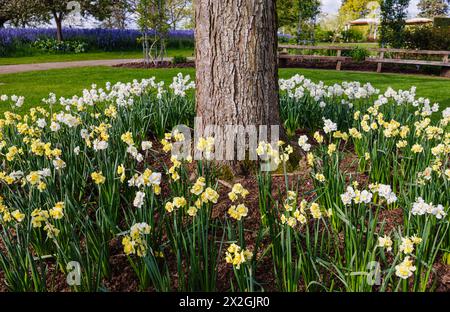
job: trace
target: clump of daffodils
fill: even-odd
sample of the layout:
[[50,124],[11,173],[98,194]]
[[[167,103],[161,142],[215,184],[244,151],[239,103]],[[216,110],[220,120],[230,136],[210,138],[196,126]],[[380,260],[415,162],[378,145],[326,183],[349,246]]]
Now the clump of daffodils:
[[357,190],[357,183],[354,183],[354,187],[350,186],[347,186],[346,192],[340,195],[342,201],[344,205],[359,204],[367,204],[371,203],[374,196],[374,194],[378,194],[381,199],[384,200],[389,204],[391,204],[397,201],[397,197],[389,185],[379,184],[369,184],[369,190]]
[[140,257],[145,257],[147,250],[147,245],[145,236],[150,234],[151,227],[146,223],[137,223],[132,226],[128,235],[125,235],[122,240],[122,244],[124,249],[124,253],[127,255],[132,255],[134,254]]
[[170,203],[170,201],[165,204],[165,210],[169,213],[173,212],[175,208],[179,208],[178,209],[185,207],[187,204],[187,200],[183,197],[174,197],[172,201]]
[[248,208],[243,204],[239,204],[237,205],[231,205],[229,209],[228,208],[228,213],[232,218],[238,220],[239,222],[242,218],[247,216],[248,214]]
[[185,140],[184,134],[178,131],[179,130],[174,130],[173,132],[165,133],[164,139],[160,140],[163,147],[163,151],[167,153],[172,151],[174,143],[186,141]]
[[234,243],[228,247],[225,257],[226,262],[233,265],[236,269],[240,269],[241,265],[245,263],[250,261],[253,257],[253,253],[248,249],[244,249],[244,250],[239,246]]
[[383,184],[375,183],[376,184],[371,184],[369,185],[369,189],[374,193],[378,193],[378,194],[382,199],[386,200],[387,204],[391,204],[397,201],[397,197],[395,193],[392,190],[391,186]]
[[331,217],[332,213],[331,209],[327,210],[321,208],[319,204],[314,202],[310,203],[303,199],[298,206],[297,203],[297,193],[293,191],[288,191],[286,199],[284,203],[284,212],[281,216],[280,220],[282,224],[285,224],[292,228],[296,227],[298,224],[303,225],[307,223],[308,219],[308,212],[313,219],[320,219],[325,216],[326,217]]
[[228,196],[231,201],[234,202],[240,198],[243,199],[249,194],[249,191],[242,186],[242,184],[238,183],[237,183],[233,185],[231,192],[228,193]]
[[[245,198],[249,193],[249,191],[243,187],[240,183],[237,183],[233,185],[231,192],[227,193],[229,198],[233,203],[239,200],[244,200]],[[240,220],[248,215],[248,208],[243,204],[245,203],[241,203],[236,205],[231,205],[229,209],[228,208],[228,213],[233,219]]]
[[[128,131],[128,132],[122,134],[121,136],[121,140],[125,143],[127,144],[127,153],[133,157],[137,162],[141,162],[145,159],[143,155],[138,149],[133,138],[133,134],[132,133]],[[152,147],[152,143],[148,141],[142,141],[141,144],[141,148],[144,153]]]
[[303,135],[299,137],[298,142],[299,146],[301,147],[303,151],[308,152],[309,152],[311,148],[311,144],[307,143],[308,141],[308,137],[305,135]]
[[324,124],[323,131],[327,134],[337,130],[337,124],[332,121],[329,119],[327,119],[323,118]]
[[363,190],[361,191],[357,189],[355,189],[351,186],[348,186],[345,193],[341,194],[340,196],[342,201],[344,205],[349,205],[353,203],[356,204],[364,203],[367,204],[371,202],[373,196],[371,192],[367,190]]
[[[128,180],[128,186],[133,187],[133,186],[139,188],[139,189],[147,187],[151,187],[153,191],[156,195],[160,194],[161,190],[160,186],[162,175],[158,172],[154,172],[148,168],[141,174],[137,173],[132,177]],[[126,169],[119,167],[117,173],[123,175],[125,174],[124,171]]]
[[399,251],[405,254],[406,255],[410,254],[414,251],[414,247],[422,242],[422,239],[419,237],[415,235],[414,235],[410,237],[403,237],[401,238],[401,242],[399,246]]
[[44,224],[44,230],[46,231],[49,238],[54,238],[58,236],[60,231],[50,223],[50,219],[58,220],[63,218],[65,205],[64,202],[57,202],[51,209],[47,210],[39,209],[35,209],[31,214],[31,223],[33,228],[41,228]]
[[414,202],[411,210],[411,214],[414,215],[419,215],[419,216],[427,214],[430,215],[434,215],[437,219],[441,219],[445,217],[447,214],[444,209],[443,205],[439,204],[437,205],[433,205],[433,203],[426,203],[422,197],[418,197],[415,202]]
[[[51,172],[50,169],[46,168],[45,169],[36,171],[32,171],[25,177],[26,181],[27,182],[32,186],[36,186],[38,190],[42,192],[43,191],[47,188],[47,185],[44,179],[51,176]],[[14,180],[20,176],[23,176],[20,174],[18,175],[17,171],[16,174],[12,176],[13,180]]]
[[205,157],[207,160],[211,159],[214,151],[215,143],[214,137],[210,137],[212,136],[204,138],[205,137],[199,137],[198,140],[196,147],[199,152],[203,152],[202,153]]
[[278,145],[277,148],[273,148],[271,144],[263,141],[261,141],[261,143],[260,141],[256,150],[257,155],[261,158],[262,161],[266,161],[273,162],[278,165],[280,162],[280,157],[278,149]]
[[290,156],[293,152],[293,150],[292,146],[288,145],[287,144],[285,148],[284,146],[285,144],[284,142],[280,140],[278,143],[278,145],[281,149],[281,153],[279,156],[279,160],[275,160],[275,163],[279,163],[280,161],[284,162],[284,163],[288,161]]

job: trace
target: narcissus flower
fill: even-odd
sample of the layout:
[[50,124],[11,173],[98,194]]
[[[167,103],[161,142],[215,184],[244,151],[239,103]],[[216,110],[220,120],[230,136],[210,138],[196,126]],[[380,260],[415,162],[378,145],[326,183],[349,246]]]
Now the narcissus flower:
[[240,269],[241,265],[249,261],[253,258],[253,254],[249,249],[241,250],[243,249],[239,246],[233,243],[228,248],[226,252],[225,257],[226,262],[233,265],[236,269]]
[[140,191],[137,191],[133,202],[133,206],[139,208],[141,208],[142,207],[144,203],[145,193]]
[[128,145],[134,145],[134,142],[133,137],[131,132],[127,132],[121,135],[121,140]]
[[237,220],[241,220],[243,218],[241,217],[246,217],[248,213],[248,208],[243,204],[236,205],[238,206],[232,205],[228,210],[228,214],[233,218]]
[[61,219],[64,215],[64,209],[65,205],[64,202],[57,202],[53,208],[49,210],[49,212],[50,216],[54,219]]
[[205,203],[211,202],[212,203],[217,203],[219,196],[219,194],[213,189],[209,187],[205,189],[205,190],[201,195],[202,202]]
[[19,211],[20,210],[16,210],[12,212],[11,211],[11,215],[18,223],[19,221],[19,223],[23,221],[25,217],[25,214]]
[[228,196],[231,201],[234,202],[240,198],[238,197],[242,197],[242,199],[246,199],[245,198],[249,193],[249,191],[243,187],[240,183],[237,183],[233,185],[231,192],[228,193]]
[[324,180],[326,180],[324,175],[320,173],[316,173],[314,177],[315,177],[315,179],[322,183],[326,181]]
[[122,244],[126,255],[130,255],[135,254],[140,257],[144,257],[146,255],[147,247],[145,236],[146,235],[150,234],[151,228],[147,223],[143,222],[141,223],[136,223],[131,227],[129,235],[125,235],[122,240]]
[[122,164],[117,167],[117,173],[120,177],[120,181],[123,183],[126,178],[125,172],[125,168],[123,164]]
[[390,237],[386,235],[382,236],[384,237],[378,237],[378,247],[386,248],[387,251],[391,251],[393,243]]
[[197,215],[198,209],[198,208],[194,206],[190,206],[187,211],[188,215],[192,217],[195,217]]
[[411,149],[412,152],[415,153],[419,153],[423,152],[423,147],[419,144],[414,144]]
[[406,256],[402,262],[398,265],[395,266],[396,272],[396,276],[397,276],[403,279],[407,279],[413,275],[413,273],[416,269],[416,267],[414,266],[412,261],[409,256]]
[[91,177],[95,184],[99,185],[104,184],[106,179],[102,174],[101,172],[93,172],[92,174],[91,172]]

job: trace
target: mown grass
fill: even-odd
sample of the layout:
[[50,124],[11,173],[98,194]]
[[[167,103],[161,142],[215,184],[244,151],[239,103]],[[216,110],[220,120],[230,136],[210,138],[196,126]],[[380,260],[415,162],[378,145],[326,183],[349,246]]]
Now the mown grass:
[[[53,92],[59,97],[66,97],[81,93],[84,88],[89,88],[92,83],[103,85],[108,81],[114,83],[119,81],[124,82],[156,76],[158,80],[163,80],[167,83],[171,82],[173,76],[180,72],[194,76],[195,72],[193,68],[184,69],[133,69],[100,66],[96,67],[89,67],[73,68],[0,75],[0,94],[17,95],[22,95],[26,97],[25,104],[19,111],[23,112],[33,106],[40,105],[42,98],[47,97],[49,92]],[[279,74],[280,78],[288,78],[298,73],[316,82],[323,81],[327,84],[332,84],[344,81],[359,81],[363,83],[369,82],[374,86],[384,91],[390,86],[395,89],[410,89],[412,85],[417,87],[417,96],[429,98],[434,102],[440,103],[442,108],[450,106],[450,79],[413,75],[387,74],[326,70],[304,69],[280,69]],[[7,106],[0,106],[1,113],[11,108]]]
[[[126,51],[104,52],[103,51],[82,53],[78,54],[40,54],[31,56],[17,57],[0,57],[0,65],[30,64],[36,63],[57,62],[79,61],[92,60],[119,59],[139,59],[143,57],[142,51],[136,50],[138,51]],[[188,57],[193,55],[193,49],[189,48],[182,49],[169,49],[167,53],[168,58],[176,55],[180,55]]]

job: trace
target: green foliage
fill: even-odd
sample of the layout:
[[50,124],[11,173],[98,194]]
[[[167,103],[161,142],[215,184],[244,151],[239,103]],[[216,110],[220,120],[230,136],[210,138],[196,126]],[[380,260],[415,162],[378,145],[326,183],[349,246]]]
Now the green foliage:
[[364,61],[370,54],[370,53],[366,48],[357,46],[350,51],[350,55],[354,61]]
[[314,44],[315,40],[314,35],[316,25],[316,21],[317,17],[320,13],[320,4],[321,4],[319,0],[303,0],[298,2],[298,19],[299,19],[297,31],[297,39],[298,43],[312,41]]
[[[366,16],[369,12],[368,5],[369,3],[375,1],[373,0],[345,0],[347,1],[343,1],[338,13],[348,21],[360,18]],[[378,1],[375,2],[379,2],[379,0]]]
[[351,28],[347,30],[343,30],[341,33],[341,38],[342,42],[350,43],[361,42],[364,38],[364,37],[363,33],[358,30]]
[[420,11],[419,16],[424,17],[431,18],[429,17],[443,16],[447,15],[449,7],[448,3],[444,0],[420,0],[417,6],[419,10]]
[[87,44],[81,41],[58,41],[54,39],[39,39],[31,45],[41,51],[47,52],[58,53],[74,53],[76,54],[86,52]]
[[185,56],[179,55],[175,55],[172,60],[172,63],[175,64],[179,64],[186,63],[187,61],[187,57]]
[[283,31],[289,33],[297,35],[297,42],[300,40],[308,41],[314,39],[314,30],[316,26],[316,21],[317,17],[320,13],[320,1],[316,0],[278,0],[277,3],[278,27],[283,29]]
[[319,27],[316,28],[315,33],[315,39],[319,42],[332,42],[334,38],[334,31],[330,30],[326,30],[319,26]]
[[434,26],[437,27],[445,27],[450,28],[450,17],[435,17],[434,20]]
[[401,48],[404,40],[405,20],[407,16],[407,10],[410,0],[384,0],[381,4],[381,17],[380,42],[382,46],[389,46],[395,48]]
[[450,28],[423,26],[421,27],[413,27],[409,28],[405,31],[404,38],[404,47],[410,49],[435,50],[450,50]]

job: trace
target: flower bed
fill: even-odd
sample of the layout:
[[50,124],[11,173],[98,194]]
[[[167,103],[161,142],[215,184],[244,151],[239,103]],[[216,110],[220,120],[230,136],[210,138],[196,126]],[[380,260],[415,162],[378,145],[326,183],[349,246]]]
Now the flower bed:
[[[65,28],[63,30],[64,40],[85,42],[90,50],[117,51],[141,49],[142,47],[138,40],[142,35],[139,30],[128,29],[124,30],[120,29],[87,29]],[[28,49],[29,45],[40,39],[56,39],[56,30],[53,28],[6,28],[0,30],[0,55],[4,56],[13,54],[16,51],[22,49]],[[193,30],[169,30],[167,46],[170,48],[192,48],[194,45],[194,34]]]
[[[179,74],[168,88],[154,78],[100,87],[94,85],[79,96],[57,99],[53,93],[24,117],[13,112],[27,100],[22,97],[2,95],[0,101],[13,107],[0,121],[1,135],[0,276],[5,289],[19,291],[69,290],[78,291],[116,290],[193,291],[235,290],[244,291],[406,291],[449,290],[444,278],[449,274],[449,198],[448,194],[450,138],[448,127],[450,109],[440,112],[437,104],[415,96],[415,87],[405,91],[388,89],[384,94],[369,84],[349,82],[327,86],[297,75],[287,80],[280,80],[280,110],[285,129],[292,141],[272,144],[260,141],[256,151],[263,164],[269,160],[280,166],[277,172],[264,172],[256,165],[248,176],[229,176],[225,167],[208,159],[209,153],[214,151],[214,137],[201,138],[194,147],[206,157],[195,161],[190,157],[174,157],[171,152],[186,139],[182,133],[170,129],[179,124],[193,125],[195,103],[192,96],[193,82]],[[81,269],[79,279],[66,280],[77,266]]]

